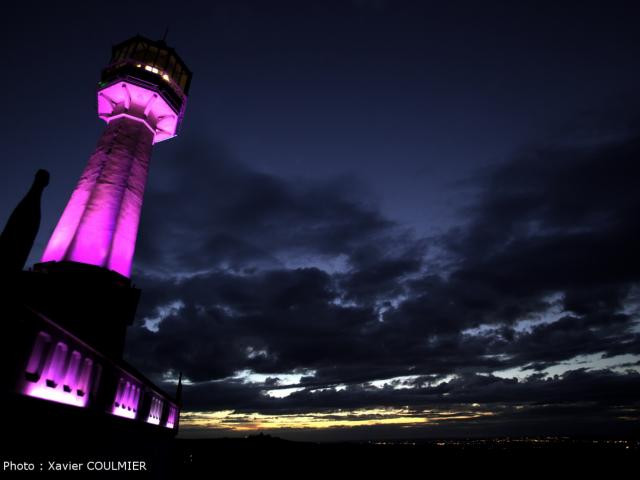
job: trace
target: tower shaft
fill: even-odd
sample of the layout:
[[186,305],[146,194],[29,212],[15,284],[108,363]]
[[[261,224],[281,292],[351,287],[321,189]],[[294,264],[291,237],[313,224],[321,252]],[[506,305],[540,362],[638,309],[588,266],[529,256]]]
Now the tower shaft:
[[45,250],[42,261],[71,261],[103,267],[129,277],[131,268],[154,135],[145,121],[129,116],[120,116],[109,121],[53,233]]

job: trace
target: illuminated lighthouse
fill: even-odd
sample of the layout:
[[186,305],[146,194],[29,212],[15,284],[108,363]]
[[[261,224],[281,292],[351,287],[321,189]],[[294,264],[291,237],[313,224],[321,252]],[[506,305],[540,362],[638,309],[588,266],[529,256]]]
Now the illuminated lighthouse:
[[[0,396],[11,414],[3,424],[5,433],[22,452],[50,452],[59,445],[64,453],[75,452],[100,441],[117,455],[142,447],[153,453],[157,466],[165,462],[166,440],[177,435],[181,405],[181,384],[173,397],[127,362],[124,353],[127,330],[134,320],[141,292],[131,281],[130,276],[151,153],[154,144],[175,136],[183,118],[191,74],[177,54],[162,41],[154,41],[137,36],[113,47],[110,62],[102,72],[97,93],[98,114],[107,124],[48,242],[41,262],[23,271],[40,224],[40,197],[49,180],[49,172],[38,170],[31,189],[15,209],[0,236],[0,276],[4,315],[8,320],[4,326],[5,344],[2,349]],[[90,457],[95,457],[102,450],[92,450]]]
[[137,36],[113,47],[110,63],[103,71],[97,94],[98,114],[107,124],[89,161],[44,251],[42,262],[74,262],[102,267],[116,272],[126,277],[130,275],[150,158],[153,145],[176,135],[184,114],[191,73],[175,52],[162,41],[153,41]]
[[130,277],[151,153],[153,145],[175,136],[183,118],[192,74],[178,55],[163,41],[152,41],[139,35],[113,47],[109,63],[102,72],[97,91],[97,113],[107,124],[45,248],[41,263],[34,264],[33,275],[28,275],[30,304],[40,312],[109,355],[120,358],[124,350],[127,329],[133,322],[141,292],[131,282]]

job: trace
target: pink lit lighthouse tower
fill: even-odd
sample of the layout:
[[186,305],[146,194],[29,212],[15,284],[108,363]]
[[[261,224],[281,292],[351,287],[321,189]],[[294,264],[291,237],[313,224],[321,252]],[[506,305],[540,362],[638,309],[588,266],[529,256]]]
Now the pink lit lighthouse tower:
[[45,249],[41,262],[68,261],[98,266],[114,271],[126,277],[130,276],[152,145],[174,137],[183,118],[191,74],[179,57],[161,41],[154,42],[138,36],[114,47],[110,64],[103,71],[97,94],[98,114],[107,124],[89,161]]
[[[98,116],[107,124],[47,245],[40,264],[35,265],[35,270],[44,273],[40,308],[53,318],[65,319],[66,326],[73,331],[89,337],[107,351],[121,354],[127,325],[131,324],[140,292],[129,283],[152,146],[175,136],[183,118],[191,77],[191,73],[179,56],[162,41],[152,41],[139,35],[113,47],[110,63],[102,72],[97,93]],[[67,302],[61,300],[60,296],[71,296]]]

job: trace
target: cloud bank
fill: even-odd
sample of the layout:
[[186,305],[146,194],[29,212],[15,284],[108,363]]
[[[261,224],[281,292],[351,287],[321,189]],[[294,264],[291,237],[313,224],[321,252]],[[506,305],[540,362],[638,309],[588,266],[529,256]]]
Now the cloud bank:
[[[257,426],[254,419],[215,425],[202,419],[214,412],[265,415],[315,415],[380,408],[404,409],[424,420],[432,412],[462,412],[456,421],[436,422],[438,435],[479,425],[483,432],[529,432],[535,424],[572,433],[607,426],[625,433],[637,423],[640,388],[639,279],[640,198],[635,184],[640,176],[640,132],[632,123],[614,134],[575,136],[520,150],[513,158],[471,179],[479,192],[471,204],[461,205],[458,226],[436,238],[419,238],[409,228],[383,216],[356,179],[348,177],[319,180],[281,178],[244,167],[221,148],[204,143],[190,147],[170,164],[156,165],[145,203],[134,276],[143,291],[138,323],[129,331],[128,358],[146,373],[170,386],[179,370],[186,376],[185,405],[195,430],[234,431],[238,424]],[[480,407],[491,415],[471,415]]]

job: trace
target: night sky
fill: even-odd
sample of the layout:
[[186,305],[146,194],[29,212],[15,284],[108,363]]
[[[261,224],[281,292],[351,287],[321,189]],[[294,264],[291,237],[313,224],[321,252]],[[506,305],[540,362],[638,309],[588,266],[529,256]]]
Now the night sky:
[[158,40],[169,26],[168,39],[194,73],[181,135],[154,148],[132,278],[143,294],[136,324],[129,331],[126,359],[172,392],[180,370],[186,379],[181,430],[183,436],[231,436],[263,431],[291,439],[346,439],[543,434],[637,434],[640,402],[640,34],[637,2],[581,2],[256,1],[208,2],[12,2],[3,7],[1,35],[3,48],[0,225],[27,190],[38,167],[51,171],[51,183],[44,195],[42,225],[29,263],[36,263],[104,126],[96,114],[95,85],[114,45],[138,33]]

